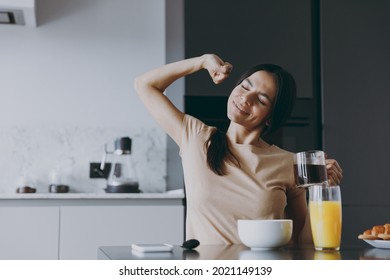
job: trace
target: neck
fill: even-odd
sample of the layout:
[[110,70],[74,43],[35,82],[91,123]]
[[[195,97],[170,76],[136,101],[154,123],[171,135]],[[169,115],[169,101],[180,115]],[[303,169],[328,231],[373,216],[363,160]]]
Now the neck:
[[249,129],[235,123],[231,122],[229,126],[226,134],[229,140],[234,143],[241,144],[253,145],[258,146],[262,144],[264,142],[261,138],[261,134],[264,128],[262,125],[262,127],[258,127],[255,129]]

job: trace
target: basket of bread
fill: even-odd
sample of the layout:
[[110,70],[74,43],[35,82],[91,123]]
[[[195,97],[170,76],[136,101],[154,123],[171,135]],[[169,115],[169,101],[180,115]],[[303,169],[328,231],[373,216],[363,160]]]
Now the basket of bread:
[[390,223],[386,223],[388,224],[381,225],[377,225],[372,227],[372,229],[368,229],[363,232],[363,233],[358,235],[359,240],[360,239],[367,240],[389,240],[390,242]]

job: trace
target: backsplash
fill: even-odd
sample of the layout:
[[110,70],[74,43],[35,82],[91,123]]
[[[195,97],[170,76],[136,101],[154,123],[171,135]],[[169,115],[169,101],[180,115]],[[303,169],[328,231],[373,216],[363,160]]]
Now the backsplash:
[[[130,129],[98,127],[84,127],[67,125],[63,127],[47,126],[22,126],[0,127],[0,193],[15,193],[17,188],[26,185],[36,188],[38,193],[48,192],[48,186],[55,180],[59,183],[70,185],[70,192],[103,192],[106,185],[106,179],[89,179],[89,168],[90,162],[101,162],[104,144],[108,142],[108,148],[113,150],[113,143],[117,137],[129,136],[132,140],[132,157],[139,180],[140,190],[144,192],[161,192],[166,191],[166,134],[158,128],[147,129],[143,128]],[[111,161],[108,156],[107,162]]]

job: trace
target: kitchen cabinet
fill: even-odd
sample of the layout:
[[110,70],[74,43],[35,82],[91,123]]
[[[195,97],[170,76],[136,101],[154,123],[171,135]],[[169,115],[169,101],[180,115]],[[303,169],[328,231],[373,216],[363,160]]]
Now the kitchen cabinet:
[[128,245],[132,243],[164,243],[181,244],[184,239],[184,194],[155,193],[123,194],[38,194],[0,194],[0,259],[65,259],[69,260],[96,259],[98,247],[103,246]]
[[33,206],[21,207],[7,207],[0,207],[0,223],[1,227],[0,234],[0,259],[16,260],[25,259],[58,259],[59,217],[59,207],[37,207]]
[[93,206],[61,207],[60,255],[60,259],[97,259],[98,248],[103,245],[109,245],[111,246],[136,243],[162,243],[181,244],[183,241],[183,229],[184,227],[183,206],[164,206]]

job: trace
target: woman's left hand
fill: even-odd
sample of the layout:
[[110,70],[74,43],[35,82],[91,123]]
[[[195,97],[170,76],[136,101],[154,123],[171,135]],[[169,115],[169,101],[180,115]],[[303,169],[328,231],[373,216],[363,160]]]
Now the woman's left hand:
[[343,172],[340,166],[336,160],[334,159],[326,159],[326,167],[329,185],[339,185],[343,177],[342,172],[343,174]]

